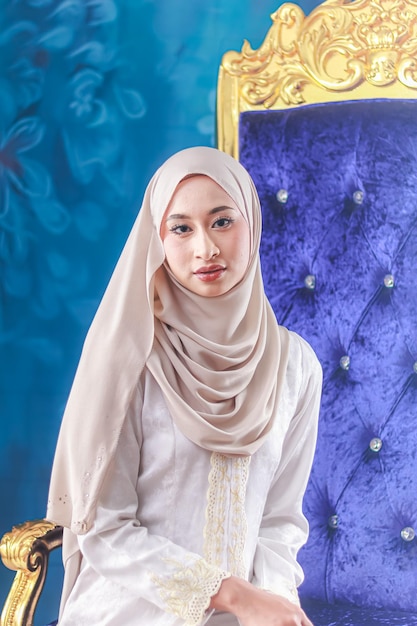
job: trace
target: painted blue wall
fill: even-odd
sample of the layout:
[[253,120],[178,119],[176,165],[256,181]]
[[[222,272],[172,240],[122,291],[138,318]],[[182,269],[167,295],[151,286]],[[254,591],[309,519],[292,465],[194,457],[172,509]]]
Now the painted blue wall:
[[[60,421],[84,337],[105,286],[138,209],[145,184],[158,165],[173,152],[191,145],[214,145],[216,71],[225,50],[240,49],[245,37],[257,48],[270,26],[270,14],[280,5],[276,0],[55,0],[0,0],[0,420],[0,535],[17,522],[44,516],[50,470]],[[40,625],[56,616],[61,575],[59,555],[54,558],[44,598],[40,606],[36,623]],[[0,565],[0,606],[14,575]],[[303,0],[301,6],[307,14],[319,2]]]

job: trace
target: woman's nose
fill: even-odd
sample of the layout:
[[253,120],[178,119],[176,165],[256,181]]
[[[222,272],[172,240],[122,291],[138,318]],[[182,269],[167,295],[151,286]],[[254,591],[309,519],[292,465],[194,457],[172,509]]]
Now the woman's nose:
[[220,251],[216,244],[207,232],[202,232],[197,235],[196,239],[195,252],[196,257],[201,258],[207,261],[218,255]]

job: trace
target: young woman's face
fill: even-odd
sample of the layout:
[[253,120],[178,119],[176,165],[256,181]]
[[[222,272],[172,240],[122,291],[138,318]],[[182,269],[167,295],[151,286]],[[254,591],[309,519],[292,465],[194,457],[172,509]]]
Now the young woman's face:
[[196,294],[208,297],[218,296],[227,292],[242,279],[248,267],[250,255],[250,234],[248,224],[235,203],[225,191],[209,177],[202,175],[196,175],[182,181],[177,188],[164,215],[161,226],[161,236],[165,251],[166,261],[177,280],[185,287]]

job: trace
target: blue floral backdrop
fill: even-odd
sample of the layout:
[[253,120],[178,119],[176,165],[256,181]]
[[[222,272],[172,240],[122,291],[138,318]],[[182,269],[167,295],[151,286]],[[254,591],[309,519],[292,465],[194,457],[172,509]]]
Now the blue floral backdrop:
[[[60,421],[84,337],[105,286],[138,209],[145,185],[156,167],[170,154],[189,145],[214,145],[216,71],[225,50],[240,48],[245,37],[257,48],[270,25],[269,15],[279,6],[277,0],[17,0],[0,0],[0,411],[1,421],[0,482],[0,535],[17,522],[44,516],[50,470]],[[35,623],[47,623],[57,612],[61,572],[58,555],[52,563],[50,580]],[[0,565],[0,606],[14,575]],[[306,14],[319,2],[304,0],[301,4]]]

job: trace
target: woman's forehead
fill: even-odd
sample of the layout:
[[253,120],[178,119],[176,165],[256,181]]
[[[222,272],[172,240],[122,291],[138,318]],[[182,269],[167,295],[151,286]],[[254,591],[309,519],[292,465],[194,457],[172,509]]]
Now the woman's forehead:
[[165,212],[165,218],[172,212],[178,214],[190,212],[195,215],[209,213],[220,210],[231,209],[235,211],[239,211],[246,220],[247,218],[245,208],[242,201],[236,201],[227,190],[210,177],[206,175],[198,175],[188,176],[181,180],[175,189]]
[[196,173],[186,176],[179,181],[174,190],[172,197],[179,194],[183,189],[189,190],[189,192],[200,193],[210,193],[214,194],[218,193],[230,195],[226,189],[222,185],[209,175]]

